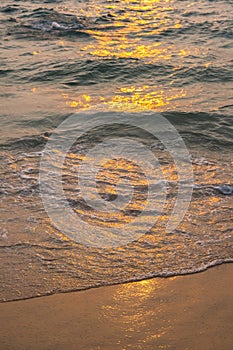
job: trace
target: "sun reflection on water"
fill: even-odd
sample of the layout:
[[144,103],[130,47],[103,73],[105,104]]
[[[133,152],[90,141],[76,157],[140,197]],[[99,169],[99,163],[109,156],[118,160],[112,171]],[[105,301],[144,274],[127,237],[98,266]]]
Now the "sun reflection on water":
[[137,282],[124,284],[117,286],[113,295],[113,299],[110,304],[106,304],[102,306],[102,316],[105,319],[111,319],[111,321],[120,332],[121,336],[119,343],[130,344],[132,337],[134,340],[138,349],[142,349],[149,344],[159,341],[159,339],[165,335],[170,327],[169,320],[163,319],[163,315],[166,305],[163,300],[166,296],[167,280],[163,279],[152,279],[150,280],[144,280]]
[[84,109],[89,109],[96,105],[102,104],[103,108],[111,110],[128,111],[136,111],[150,110],[161,111],[169,109],[169,105],[173,102],[176,106],[176,101],[186,96],[186,92],[182,89],[181,90],[175,89],[171,89],[171,91],[159,90],[153,91],[150,86],[124,86],[116,88],[114,96],[104,96],[81,94],[77,93],[72,96],[68,94],[61,94],[65,100],[66,106],[77,110]]
[[[97,24],[85,31],[95,40],[91,40],[88,44],[84,41],[81,47],[79,42],[80,54],[88,56],[98,62],[113,60],[121,62],[125,60],[151,65],[158,65],[158,69],[164,65],[171,64],[179,70],[185,57],[191,55],[188,47],[182,47],[182,43],[178,46],[174,46],[172,41],[163,40],[163,34],[168,30],[178,30],[183,27],[179,19],[175,15],[174,0],[126,0],[116,3],[108,1],[102,9],[98,4],[91,2],[85,5],[87,9],[82,9],[88,18],[98,18]],[[180,102],[186,95],[186,91],[182,88],[174,87],[173,72],[167,78],[166,86],[158,81],[153,81],[153,77],[145,77],[145,84],[137,83],[129,84],[129,80],[115,82],[111,91],[107,90],[103,84],[101,90],[96,91],[92,88],[92,95],[89,88],[82,88],[83,92],[74,90],[74,93],[62,94],[67,107],[76,110],[89,109],[101,104],[107,109],[125,111],[136,111],[149,110],[162,111],[174,109],[179,106]],[[64,46],[64,41],[59,41],[59,45]]]

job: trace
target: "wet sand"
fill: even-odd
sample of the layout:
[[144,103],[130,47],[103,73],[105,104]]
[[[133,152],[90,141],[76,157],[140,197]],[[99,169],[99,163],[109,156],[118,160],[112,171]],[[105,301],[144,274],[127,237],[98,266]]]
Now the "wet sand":
[[0,304],[0,346],[1,350],[9,349],[26,350],[71,350],[76,349],[95,350],[99,349],[108,350],[141,349],[213,350],[233,350],[233,344],[233,264],[224,264],[210,269],[204,272],[191,275],[168,278],[156,278],[149,280],[106,287],[73,293],[61,294],[21,301],[4,303]]

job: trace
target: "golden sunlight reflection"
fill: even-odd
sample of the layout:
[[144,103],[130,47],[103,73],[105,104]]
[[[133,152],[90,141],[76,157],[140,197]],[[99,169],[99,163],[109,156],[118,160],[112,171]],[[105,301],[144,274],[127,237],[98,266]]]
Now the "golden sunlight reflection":
[[[89,57],[91,62],[96,62],[97,68],[99,61],[101,71],[108,68],[108,60],[113,61],[112,74],[113,80],[119,63],[120,70],[126,60],[132,60],[133,65],[137,64],[140,69],[144,65],[151,65],[152,72],[162,67],[169,72],[165,81],[160,83],[158,79],[149,74],[144,76],[142,71],[137,79],[134,69],[131,76],[129,71],[125,77],[122,69],[123,76],[118,81],[114,80],[111,88],[103,81],[97,92],[93,84],[92,89],[83,86],[81,90],[76,90],[72,93],[64,93],[65,107],[76,111],[90,109],[101,104],[105,109],[123,111],[136,111],[151,110],[161,112],[169,110],[177,110],[181,105],[182,109],[190,107],[186,87],[181,88],[176,83],[176,76],[189,56],[206,55],[206,51],[197,46],[189,47],[182,42],[175,45],[172,40],[168,41],[166,31],[172,32],[175,36],[184,25],[177,15],[173,0],[125,0],[117,3],[111,2],[107,3],[104,8],[93,2],[86,5],[86,18],[97,18],[99,24],[84,30],[94,39],[88,42],[76,43],[80,57]],[[102,22],[101,18],[105,16],[105,12],[112,16]],[[59,41],[59,46],[66,46],[65,41]],[[193,90],[188,94],[193,96]],[[200,94],[199,89],[195,94]]]
[[159,278],[156,284],[154,280],[153,281],[149,279],[150,280],[143,280],[136,283],[130,283],[121,285],[118,289],[114,298],[115,301],[121,300],[122,301],[126,301],[130,298],[134,297],[135,304],[139,305],[142,301],[150,297],[150,294],[156,290],[157,288],[161,288],[160,282]]
[[117,88],[116,89],[114,94],[110,96],[104,96],[106,97],[95,95],[81,94],[77,93],[72,96],[68,94],[62,94],[63,99],[64,98],[66,106],[77,110],[84,109],[89,109],[97,105],[102,104],[106,109],[124,111],[139,111],[146,110],[163,111],[169,109],[169,106],[172,102],[174,107],[181,98],[186,97],[186,92],[182,89],[170,89],[170,91],[161,90],[157,90],[153,91],[153,87],[147,86],[128,85]]
[[116,287],[112,303],[103,305],[101,316],[108,320],[109,319],[120,329],[124,338],[124,344],[128,339],[129,343],[132,337],[137,340],[137,349],[144,349],[145,345],[153,341],[162,337],[167,332],[170,327],[169,321],[163,318],[163,314],[166,307],[165,299],[167,294],[168,281],[165,279],[160,278],[156,279],[143,280],[138,282],[122,284]]
[[[93,30],[89,30],[90,34],[97,40],[86,46],[83,50],[88,52],[90,55],[100,57],[124,59],[122,58],[139,59],[149,59],[150,62],[154,62],[160,60],[169,60],[176,51],[172,46],[168,47],[164,46],[162,42],[157,40],[152,40],[152,36],[159,34],[171,28],[179,29],[182,25],[170,14],[173,10],[173,6],[163,6],[164,2],[158,1],[136,1],[128,0],[116,5],[108,5],[109,10],[119,11],[117,17],[114,17],[114,31],[103,31],[101,27]],[[171,5],[173,1],[168,0],[167,3]]]
[[[102,166],[96,177],[97,183],[96,187],[99,194],[104,199],[108,198],[108,199],[112,198],[118,194],[116,186],[123,178],[128,180],[128,184],[132,189],[132,197],[122,210],[116,213],[106,212],[95,210],[90,214],[90,212],[85,205],[75,209],[75,212],[79,214],[85,221],[87,221],[93,225],[99,225],[105,227],[117,227],[130,222],[135,219],[131,214],[132,211],[142,212],[146,204],[147,196],[147,190],[148,182],[140,167],[133,163],[123,159],[112,159],[105,162],[103,160]],[[94,191],[89,197],[95,198]]]

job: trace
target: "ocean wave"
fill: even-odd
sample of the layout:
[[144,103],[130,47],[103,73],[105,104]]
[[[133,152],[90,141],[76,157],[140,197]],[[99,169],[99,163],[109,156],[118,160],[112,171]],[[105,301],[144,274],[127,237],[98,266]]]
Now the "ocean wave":
[[[188,146],[193,147],[196,145],[205,147],[210,150],[213,149],[217,149],[231,152],[233,146],[232,133],[233,127],[231,115],[220,113],[203,113],[198,112],[194,113],[180,112],[173,111],[175,112],[166,112],[162,113],[176,128]],[[68,117],[68,115],[56,114],[50,117],[49,128],[48,127],[48,118],[43,118],[36,122],[37,121],[26,122],[27,126],[31,126],[36,127],[38,123],[42,127],[47,128],[47,131],[43,132],[42,134],[29,136],[18,139],[12,139],[6,143],[2,143],[1,146],[3,149],[12,150],[28,151],[33,150],[42,150],[48,140],[49,136],[56,127],[58,122],[60,123]],[[92,133],[91,139],[87,140],[89,142],[93,142],[94,135]],[[111,135],[112,130],[106,131],[105,137],[108,137],[108,131]],[[92,107],[93,113],[96,109]],[[102,114],[107,112],[103,110]],[[112,111],[113,114],[118,112]]]

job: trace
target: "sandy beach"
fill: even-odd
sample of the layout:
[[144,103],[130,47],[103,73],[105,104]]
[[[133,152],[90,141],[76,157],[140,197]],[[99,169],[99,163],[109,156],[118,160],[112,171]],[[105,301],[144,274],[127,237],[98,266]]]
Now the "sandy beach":
[[137,349],[222,350],[231,350],[233,346],[232,330],[233,324],[233,264],[224,264],[196,274],[167,278],[158,278],[77,292],[6,303],[0,305],[1,324],[0,335],[1,349],[34,350],[85,349],[89,350],[94,349],[112,350]]

